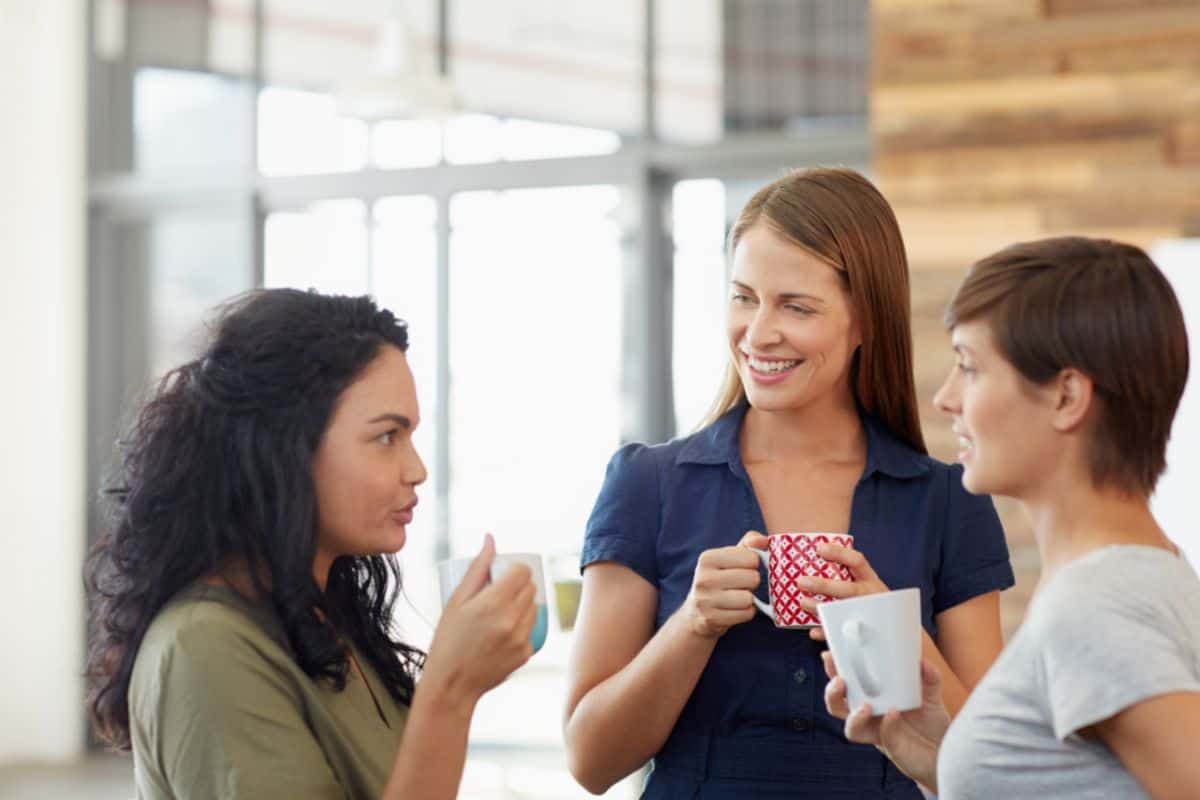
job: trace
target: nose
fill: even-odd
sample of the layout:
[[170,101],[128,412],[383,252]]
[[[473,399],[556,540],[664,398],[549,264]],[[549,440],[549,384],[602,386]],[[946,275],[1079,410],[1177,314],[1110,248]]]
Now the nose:
[[782,341],[782,336],[775,323],[774,315],[768,305],[764,303],[757,308],[747,327],[745,338],[751,349],[758,349],[777,344]]
[[414,446],[409,449],[410,456],[405,461],[402,476],[402,480],[406,485],[417,486],[423,483],[427,480],[428,474],[424,462]]
[[958,370],[952,367],[943,384],[935,394],[933,398],[933,404],[939,411],[952,415],[958,415],[961,411],[961,400],[958,383]]

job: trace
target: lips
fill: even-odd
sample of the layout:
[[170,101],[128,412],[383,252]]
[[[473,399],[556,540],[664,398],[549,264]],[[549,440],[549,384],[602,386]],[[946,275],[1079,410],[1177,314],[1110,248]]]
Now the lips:
[[406,525],[412,522],[414,514],[414,510],[418,503],[416,498],[409,503],[402,507],[391,512],[390,517],[399,524]]
[[757,356],[742,350],[740,354],[753,381],[760,385],[771,385],[784,381],[807,361],[803,358],[793,359]]

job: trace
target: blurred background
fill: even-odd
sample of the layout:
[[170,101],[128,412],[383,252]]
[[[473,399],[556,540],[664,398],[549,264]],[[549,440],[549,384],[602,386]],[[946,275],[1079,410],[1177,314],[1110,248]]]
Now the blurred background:
[[[1194,343],[1200,326],[1200,3],[1195,0],[109,0],[0,0],[0,334],[6,344],[0,407],[9,451],[0,464],[4,657],[0,665],[0,797],[131,797],[129,759],[106,753],[87,735],[81,676],[85,633],[81,562],[98,533],[93,500],[123,421],[150,383],[197,348],[208,308],[250,286],[287,286],[372,295],[409,322],[423,421],[417,440],[431,471],[403,556],[406,598],[398,621],[410,642],[427,644],[439,610],[432,563],[476,551],[486,530],[506,549],[544,553],[558,621],[544,650],[483,702],[474,724],[462,798],[581,798],[565,766],[559,726],[584,524],[611,452],[624,440],[661,441],[694,429],[713,397],[724,360],[725,232],[752,191],[792,167],[844,164],[869,174],[895,206],[909,247],[922,419],[933,454],[953,458],[950,430],[928,402],[952,360],[940,319],[943,305],[970,262],[1013,241],[1060,233],[1114,236],[1150,248],[1182,296]],[[1192,379],[1155,505],[1169,531],[1200,564],[1200,538],[1191,501],[1200,473],[1200,391]],[[1039,568],[1025,520],[1001,503],[1019,583],[1003,597],[1006,632],[1018,624]],[[636,774],[606,796],[636,797]]]

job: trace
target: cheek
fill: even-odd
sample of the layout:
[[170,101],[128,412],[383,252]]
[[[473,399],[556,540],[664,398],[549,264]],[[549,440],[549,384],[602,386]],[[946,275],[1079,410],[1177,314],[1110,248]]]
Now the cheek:
[[316,475],[318,500],[324,526],[332,530],[350,527],[360,527],[363,520],[378,516],[379,507],[387,502],[378,470],[371,469],[359,459],[344,458],[323,464],[324,469]]

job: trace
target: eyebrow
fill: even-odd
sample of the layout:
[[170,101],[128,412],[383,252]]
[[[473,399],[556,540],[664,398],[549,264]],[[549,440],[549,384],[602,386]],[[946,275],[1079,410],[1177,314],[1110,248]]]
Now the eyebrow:
[[[800,299],[812,301],[823,305],[827,303],[825,300],[813,294],[792,292],[793,293],[780,293],[779,298],[785,301]],[[750,292],[756,292],[753,288],[736,280],[731,280],[730,283],[740,288]]]
[[368,420],[368,424],[373,424],[388,421],[393,422],[405,429],[410,429],[412,426],[411,420],[406,416],[395,413],[385,413]]

